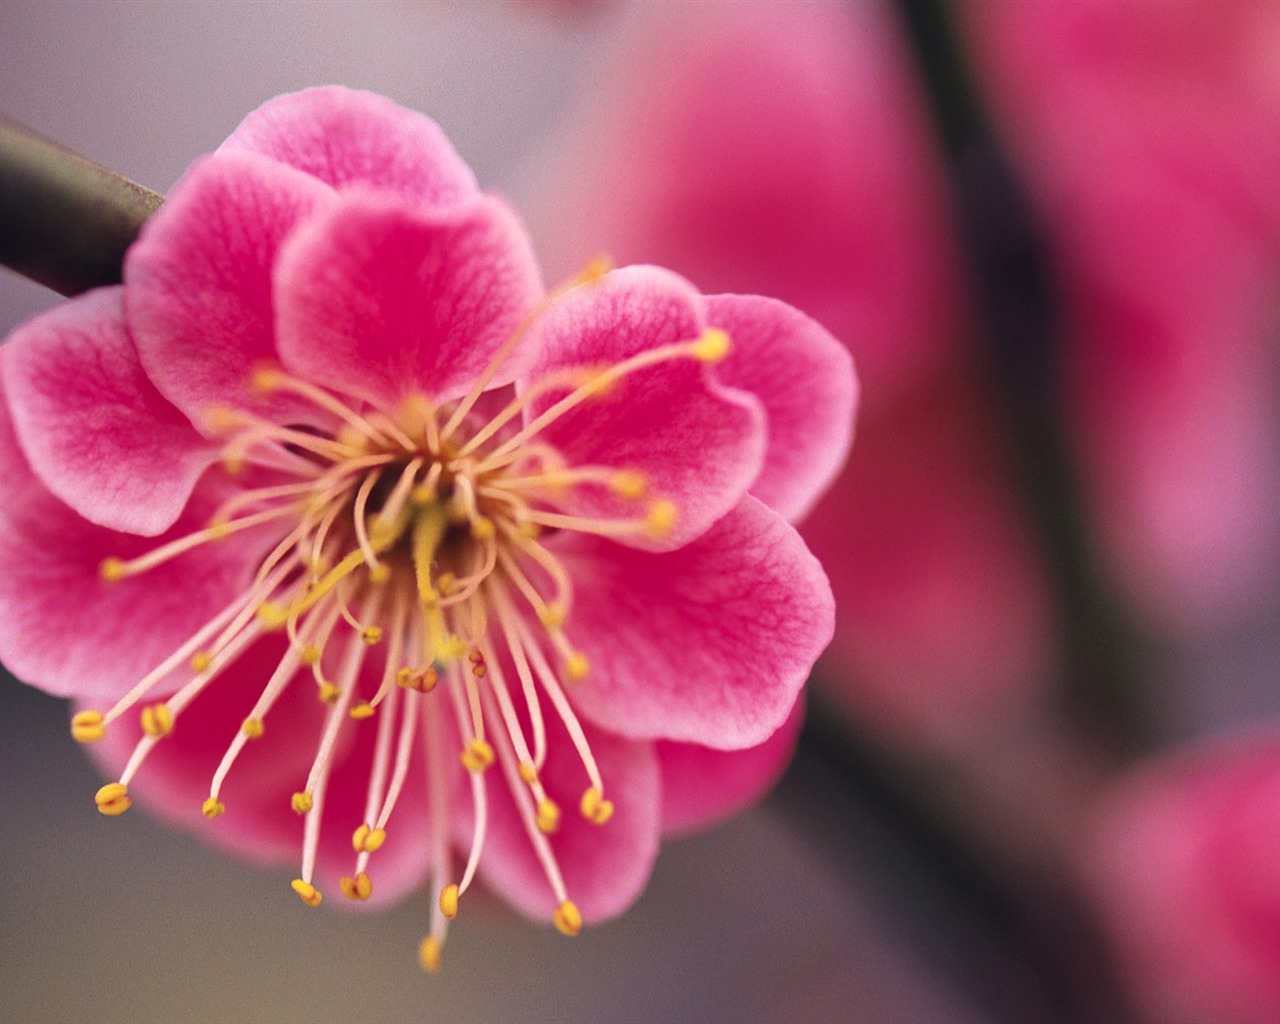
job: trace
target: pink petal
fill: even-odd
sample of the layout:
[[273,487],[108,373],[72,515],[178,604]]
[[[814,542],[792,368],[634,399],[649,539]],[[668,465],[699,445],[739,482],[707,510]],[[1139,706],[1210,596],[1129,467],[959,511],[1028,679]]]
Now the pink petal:
[[254,154],[235,151],[209,156],[193,164],[146,226],[125,259],[125,308],[128,327],[136,343],[143,366],[161,393],[201,427],[211,406],[250,407],[281,419],[301,403],[260,395],[250,385],[251,372],[259,364],[276,361],[271,273],[280,244],[299,222],[334,194],[312,177]]
[[918,75],[889,4],[776,3],[638,5],[639,28],[606,68],[599,88],[585,90],[560,156],[542,188],[543,203],[530,214],[544,263],[553,279],[602,249],[621,263],[654,262],[686,275],[705,291],[751,293],[778,297],[817,319],[852,349],[868,393],[887,397],[931,374],[956,347],[963,297],[947,205],[946,182]]
[[243,150],[259,153],[311,175],[336,188],[362,184],[396,192],[404,197],[434,205],[447,205],[474,197],[477,191],[475,179],[437,124],[419,113],[410,111],[379,95],[334,86],[315,88],[274,98],[247,116],[222,146],[220,151]]
[[1081,850],[1087,892],[1116,951],[1123,975],[1149,1019],[1181,1024],[1211,1020],[1217,1024],[1274,1024],[1280,1000],[1280,888],[1276,881],[1276,852],[1280,837],[1280,735],[1273,722],[1260,732],[1206,740],[1191,748],[1146,761],[1105,795]]
[[[414,390],[436,398],[463,394],[541,296],[540,278],[524,232],[515,214],[502,201],[486,196],[446,210],[420,210],[391,195],[349,194],[310,219],[283,247],[276,276],[281,356],[290,369],[312,381],[354,394],[387,408]],[[516,368],[507,365],[494,379],[494,385],[511,381]]]
[[677,551],[653,555],[588,537],[565,535],[556,548],[575,584],[575,600],[566,628],[569,640],[587,654],[591,675],[571,693],[577,706],[600,726],[630,737],[672,739],[729,751],[761,744],[777,731],[788,716],[812,665],[833,634],[834,608],[827,577],[792,527],[756,499],[749,497],[696,541]]
[[106,585],[98,568],[106,556],[133,557],[206,524],[221,490],[206,478],[173,528],[161,537],[150,539],[114,532],[87,522],[54,497],[31,472],[12,430],[7,411],[0,402],[0,476],[5,482],[4,502],[0,504],[0,561],[6,567],[0,575],[0,659],[16,676],[55,695],[70,695],[107,703],[119,697],[247,586],[260,547],[247,535],[207,545],[137,577]]
[[804,714],[802,701],[798,701],[786,721],[776,732],[761,744],[741,750],[723,751],[695,744],[660,741],[656,744],[662,775],[662,818],[664,835],[680,834],[713,824],[739,812],[762,798],[780,777],[794,752]]
[[[537,438],[554,446],[574,465],[596,465],[638,471],[646,477],[652,495],[675,503],[679,514],[673,529],[659,537],[628,535],[624,542],[650,550],[671,550],[699,536],[738,502],[760,473],[766,442],[764,415],[756,398],[720,383],[716,367],[682,355],[626,375],[604,392],[561,416],[543,429]],[[533,327],[529,344],[539,353],[525,384],[534,384],[542,374],[564,367],[605,368],[657,347],[698,338],[706,327],[705,300],[683,279],[654,267],[629,267],[608,274],[600,283],[576,288],[554,303]],[[575,488],[559,503],[565,511],[586,516],[636,518],[637,508],[602,489]],[[568,392],[563,388],[531,403],[526,421],[534,419]]]
[[[560,825],[551,839],[551,848],[562,873],[569,896],[587,921],[597,922],[619,914],[635,900],[648,880],[659,847],[659,772],[652,744],[626,740],[582,723],[605,783],[604,795],[615,804],[614,815],[602,826],[587,821],[578,811],[579,800],[590,783],[571,742],[559,719],[548,713],[548,758],[540,775],[549,795],[561,807]],[[479,872],[485,883],[511,905],[532,918],[548,921],[557,903],[498,765],[487,771],[489,815],[485,852]],[[460,834],[470,840],[470,816]]]
[[[284,863],[299,868],[303,847],[304,820],[291,809],[292,794],[304,790],[319,746],[327,709],[318,699],[310,671],[298,674],[266,716],[264,735],[245,744],[218,796],[227,810],[212,822],[201,813],[216,769],[285,651],[281,640],[273,636],[254,645],[177,716],[173,732],[156,745],[129,786],[130,794],[146,810],[240,857],[264,863]],[[387,829],[387,839],[367,868],[375,886],[368,902],[350,902],[341,896],[338,879],[355,873],[351,834],[363,821],[377,721],[358,722],[347,719],[339,736],[324,804],[315,883],[334,905],[366,908],[391,903],[423,882],[430,848],[420,752],[415,752],[407,784]],[[133,713],[109,726],[106,738],[89,749],[107,776],[117,778],[142,733]],[[361,692],[372,693],[377,681],[368,677]],[[281,902],[294,898],[282,885]]]
[[162,397],[143,372],[133,343],[125,328],[119,287],[89,293],[60,305],[17,328],[4,347],[4,386],[17,435],[41,482],[83,517],[103,527],[151,536],[169,528],[179,516],[198,478],[215,457],[215,450],[193,430],[188,420]]
[[754,296],[725,295],[708,297],[708,322],[729,332],[734,344],[729,358],[716,369],[722,382],[752,393],[763,403],[768,423],[768,447],[763,471],[750,492],[792,523],[804,516],[844,463],[851,442],[858,390],[850,354],[820,324],[784,303]]
[[819,682],[865,723],[914,743],[966,729],[1039,698],[1056,673],[1055,609],[1040,553],[1001,457],[999,438],[977,399],[978,390],[971,380],[962,376],[920,393],[913,404],[900,403],[890,416],[863,420],[847,469],[803,525],[802,534],[830,575],[837,605],[837,630]]

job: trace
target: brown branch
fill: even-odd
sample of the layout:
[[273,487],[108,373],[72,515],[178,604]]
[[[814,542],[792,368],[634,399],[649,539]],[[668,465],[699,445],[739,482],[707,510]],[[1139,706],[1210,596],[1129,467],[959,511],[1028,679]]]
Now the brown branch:
[[74,295],[94,287],[121,282],[124,253],[137,236],[141,226],[162,201],[163,197],[66,149],[15,122],[0,115],[0,264],[64,295]]

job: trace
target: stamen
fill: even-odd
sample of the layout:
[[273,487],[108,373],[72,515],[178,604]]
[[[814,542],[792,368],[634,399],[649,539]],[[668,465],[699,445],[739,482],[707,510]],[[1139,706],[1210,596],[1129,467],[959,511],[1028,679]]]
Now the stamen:
[[95,802],[99,811],[103,814],[109,816],[117,816],[128,810],[132,803],[126,784],[114,782],[103,786],[95,793]]
[[441,442],[447,441],[466,418],[501,366],[509,357],[542,313],[567,293],[581,286],[598,283],[609,270],[608,258],[597,256],[583,270],[549,292],[541,300],[522,320],[511,334],[493,355],[464,398],[458,405],[441,431]]

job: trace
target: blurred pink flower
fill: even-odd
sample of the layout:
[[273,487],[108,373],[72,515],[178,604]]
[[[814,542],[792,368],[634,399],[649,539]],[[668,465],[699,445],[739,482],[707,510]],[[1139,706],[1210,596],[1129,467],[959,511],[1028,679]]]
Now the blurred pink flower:
[[1176,755],[1150,761],[1121,782],[1102,804],[1086,850],[1085,878],[1142,1006],[1157,1024],[1273,1024],[1280,1019],[1280,733],[1273,729],[1254,736],[1215,740]]
[[913,73],[888,12],[880,5],[818,3],[689,4],[654,12],[611,63],[549,174],[535,232],[551,265],[565,271],[585,253],[603,249],[624,260],[652,260],[679,269],[704,288],[772,293],[812,314],[852,349],[865,390],[857,445],[846,471],[801,529],[829,570],[837,600],[837,631],[829,666],[832,689],[864,719],[908,737],[964,728],[1033,695],[1054,669],[1052,612],[1038,556],[1011,490],[994,425],[988,420],[966,349],[967,319],[941,169]]
[[483,193],[435,124],[380,97],[333,88],[280,97],[249,116],[218,152],[193,164],[128,254],[124,285],[74,299],[16,329],[4,349],[0,445],[7,499],[0,517],[0,658],[27,682],[81,702],[72,729],[116,778],[96,795],[104,814],[126,811],[135,796],[172,821],[205,828],[219,844],[264,861],[303,853],[295,891],[312,906],[331,883],[356,900],[389,901],[429,877],[439,899],[422,962],[436,966],[447,923],[476,872],[510,903],[571,933],[630,904],[646,881],[663,827],[687,828],[753,800],[778,772],[794,740],[801,684],[834,628],[830,586],[787,518],[803,514],[841,464],[851,431],[855,391],[847,353],[816,323],[773,299],[704,295],[657,267],[591,268],[545,297],[522,224],[502,200]]
[[1280,558],[1280,390],[1275,385],[1280,358],[1280,192],[1280,8],[1271,3],[1165,2],[1048,2],[1032,4],[971,4],[963,8],[974,59],[1016,159],[1031,182],[1063,278],[1068,316],[1064,366],[1067,399],[1096,530],[1129,597],[1154,620],[1178,629],[1219,623],[1272,596]]

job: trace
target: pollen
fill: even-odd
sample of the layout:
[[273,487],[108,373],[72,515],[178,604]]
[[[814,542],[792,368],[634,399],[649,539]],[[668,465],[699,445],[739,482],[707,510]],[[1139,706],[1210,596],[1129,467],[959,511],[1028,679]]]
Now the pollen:
[[458,911],[459,895],[459,886],[455,884],[450,884],[441,891],[439,898],[439,907],[441,912],[446,919],[455,919]]
[[678,518],[678,509],[674,503],[666,499],[659,499],[651,504],[645,518],[645,527],[648,534],[655,539],[661,539],[671,532]]
[[226,811],[225,805],[212,796],[205,800],[202,806],[202,813],[207,819],[211,820],[219,816]]
[[563,934],[570,937],[578,935],[582,927],[582,917],[576,905],[568,899],[562,901],[552,915],[554,926]]
[[582,651],[573,651],[567,656],[564,667],[565,677],[568,682],[575,683],[585,680],[590,673],[590,661]]
[[585,791],[580,802],[580,809],[583,816],[594,824],[603,825],[612,817],[614,810],[612,801],[604,799],[600,790],[593,786]]
[[120,558],[112,556],[103,559],[99,566],[99,575],[104,582],[114,583],[124,578],[127,570],[125,562]]
[[469,741],[460,758],[461,762],[466,769],[473,773],[481,773],[494,762],[495,754],[492,746],[484,740],[476,738]]
[[560,822],[560,809],[550,798],[544,798],[538,802],[535,820],[537,828],[545,834],[551,834],[555,832]]
[[440,971],[442,960],[441,941],[435,935],[427,935],[421,942],[419,948],[419,961],[423,969],[431,974]]
[[728,333],[718,328],[711,327],[706,329],[703,333],[691,346],[691,353],[697,360],[710,363],[719,362],[728,356],[732,347],[731,339]]
[[291,803],[292,808],[298,815],[305,815],[313,808],[313,797],[310,792],[300,791],[292,794]]
[[172,731],[174,723],[172,712],[166,703],[162,702],[144,707],[140,713],[140,722],[142,730],[148,735],[159,738],[167,735]]
[[71,719],[71,731],[73,739],[81,743],[92,743],[101,740],[105,735],[104,715],[100,712],[91,710],[77,712]]
[[362,701],[351,707],[348,713],[351,719],[362,720],[372,717],[376,712],[376,708],[369,701]]
[[122,814],[130,808],[132,802],[125,784],[118,782],[113,782],[103,786],[95,793],[95,802],[99,811],[103,814],[109,816],[114,816]]
[[339,884],[342,892],[347,898],[360,901],[368,900],[372,892],[372,884],[369,875],[364,872],[359,872],[354,878],[347,876],[342,877]]
[[648,490],[648,481],[643,474],[633,470],[623,470],[614,474],[610,481],[610,487],[614,493],[623,498],[633,500],[637,500],[645,496]]
[[265,731],[264,722],[259,718],[249,717],[242,722],[241,729],[242,733],[247,737],[251,739],[256,739],[261,737]]
[[298,895],[301,900],[310,907],[319,907],[323,899],[323,895],[314,885],[298,877],[291,882],[291,887]]
[[385,830],[378,828],[372,828],[367,824],[362,824],[353,833],[352,842],[353,848],[357,853],[364,852],[372,853],[381,847],[386,838]]

